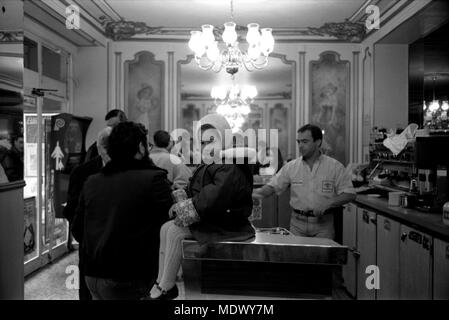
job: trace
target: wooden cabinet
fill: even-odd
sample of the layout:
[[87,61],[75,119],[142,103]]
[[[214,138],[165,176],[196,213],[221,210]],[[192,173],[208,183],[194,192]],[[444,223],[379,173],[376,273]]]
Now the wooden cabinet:
[[432,299],[431,280],[431,258],[432,238],[425,234],[407,226],[401,225],[400,247],[399,254],[400,263],[399,276],[400,283],[399,284],[400,299],[412,299],[427,300]]
[[449,300],[449,243],[442,241],[438,239],[434,239],[434,252],[433,257],[434,261],[433,266],[433,299],[440,300]]
[[376,297],[376,289],[368,289],[366,285],[366,281],[369,274],[366,273],[367,267],[376,265],[376,223],[377,213],[361,208],[357,208],[357,248],[360,253],[357,265],[357,299],[362,300],[374,300]]
[[377,263],[380,273],[380,288],[376,291],[377,299],[383,300],[386,299],[393,299],[397,300],[399,297],[399,257],[400,233],[400,224],[397,222],[383,216],[377,215]]
[[359,254],[357,250],[357,206],[351,203],[345,206],[343,212],[343,227],[342,244],[348,247],[348,255],[347,264],[343,266],[343,271],[342,269],[344,284],[345,288],[352,297],[356,297],[357,293],[357,274],[356,265]]

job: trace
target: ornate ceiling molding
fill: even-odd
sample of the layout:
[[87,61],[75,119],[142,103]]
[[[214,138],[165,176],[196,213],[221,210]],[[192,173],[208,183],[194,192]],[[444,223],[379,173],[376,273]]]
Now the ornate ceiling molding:
[[351,22],[347,20],[344,22],[336,22],[326,23],[322,26],[318,28],[308,27],[309,35],[329,36],[334,37],[340,40],[357,43],[363,41],[366,35],[366,28],[364,24],[356,22]]
[[[313,27],[284,30],[273,30],[273,35],[302,36],[314,36],[324,41],[330,41],[335,40],[351,42],[361,42],[366,35],[365,25],[358,22],[351,22],[347,20],[343,22],[334,22],[326,23],[322,26],[317,28]],[[172,29],[164,27],[152,27],[143,22],[128,21],[124,20],[116,21],[109,21],[103,16],[102,23],[105,29],[105,35],[109,38],[115,41],[132,40],[136,40],[138,35],[157,35],[189,37],[190,29],[186,28],[182,28]],[[224,27],[215,27],[214,32],[215,36],[220,37],[223,31]],[[237,32],[243,32],[247,30],[247,27],[239,25],[236,28]]]
[[114,21],[109,21],[104,18],[102,22],[105,29],[105,35],[115,41],[128,40],[135,36],[135,35],[142,34],[148,35],[153,34],[161,34],[162,27],[153,27],[147,26],[144,22],[124,21],[126,20]]

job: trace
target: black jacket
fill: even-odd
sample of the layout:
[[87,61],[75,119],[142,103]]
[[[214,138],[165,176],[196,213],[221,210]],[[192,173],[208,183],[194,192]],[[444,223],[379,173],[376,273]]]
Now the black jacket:
[[2,165],[6,175],[7,175],[9,182],[17,181],[24,179],[24,168],[23,155],[21,155],[20,151],[13,147],[12,146],[11,150],[6,151],[4,155],[0,157],[0,164]]
[[241,241],[254,237],[255,231],[248,220],[252,212],[252,204],[253,178],[251,169],[248,165],[224,164],[214,164],[210,165],[202,165],[197,169],[192,177],[188,192],[192,199],[193,204],[201,219],[199,222],[193,224],[189,227],[195,239],[202,243],[230,240]]
[[99,156],[97,145],[97,143],[95,142],[91,144],[86,153],[86,155],[84,161],[84,162],[88,162],[92,160],[98,156]]
[[78,166],[74,169],[70,175],[67,197],[67,203],[64,209],[63,214],[66,219],[71,223],[72,223],[79,201],[80,196],[83,186],[86,181],[88,177],[99,172],[103,166],[102,159],[99,155],[92,160],[82,164]]
[[97,174],[90,176],[83,187],[79,204],[72,228],[73,235],[81,244],[84,256],[85,275],[100,278],[122,280],[139,280],[150,281],[156,277],[158,266],[160,226],[168,220],[168,210],[172,204],[171,191],[166,175],[166,171],[155,166],[149,161],[135,161],[124,166],[117,166],[112,160]]

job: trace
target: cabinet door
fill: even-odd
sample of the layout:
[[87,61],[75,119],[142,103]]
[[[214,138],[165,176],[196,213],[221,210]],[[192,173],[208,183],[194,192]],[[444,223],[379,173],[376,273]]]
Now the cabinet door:
[[437,239],[434,240],[433,273],[433,299],[440,300],[449,300],[449,243]]
[[377,263],[380,273],[380,287],[377,291],[377,299],[399,299],[399,260],[400,230],[400,224],[397,222],[383,216],[377,215]]
[[349,248],[348,255],[347,264],[343,266],[343,275],[344,285],[349,293],[356,298],[357,278],[356,262],[358,258],[358,252],[356,247],[357,237],[356,239],[357,221],[357,207],[353,204],[350,203],[344,207],[343,214],[343,235],[342,244]]
[[400,299],[411,299],[428,300],[432,298],[431,285],[431,259],[430,252],[432,244],[432,239],[427,235],[409,227],[401,224],[400,259]]
[[374,300],[376,296],[375,289],[368,289],[366,282],[369,275],[366,272],[368,266],[376,265],[376,213],[361,208],[357,208],[357,248],[360,253],[360,257],[357,264],[357,299],[364,300]]

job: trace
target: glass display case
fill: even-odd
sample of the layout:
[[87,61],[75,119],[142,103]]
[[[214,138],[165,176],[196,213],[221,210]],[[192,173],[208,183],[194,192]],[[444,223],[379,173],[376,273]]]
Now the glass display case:
[[[55,113],[42,113],[24,112],[24,179],[26,183],[24,190],[24,250],[25,276],[56,258],[67,252],[68,224],[65,219],[56,218],[52,198],[53,189],[51,183],[51,173],[49,161],[51,156],[49,152],[51,118]],[[30,96],[25,96],[25,110],[36,109],[37,98]]]

